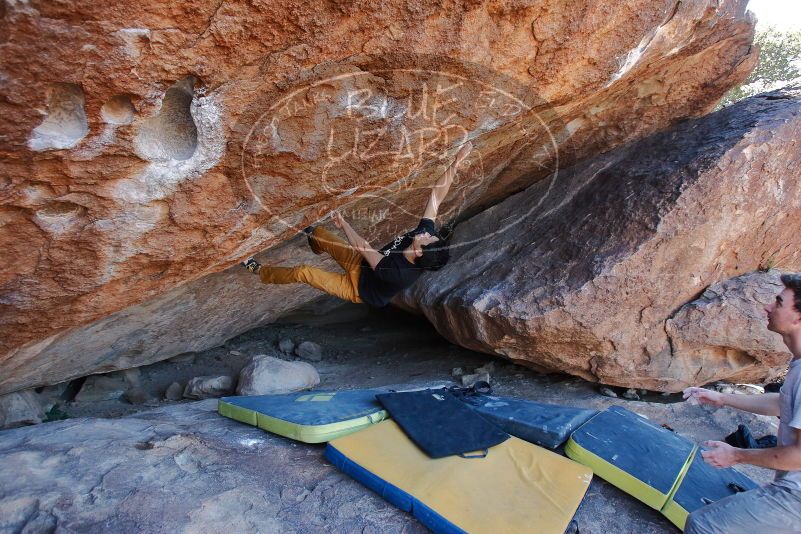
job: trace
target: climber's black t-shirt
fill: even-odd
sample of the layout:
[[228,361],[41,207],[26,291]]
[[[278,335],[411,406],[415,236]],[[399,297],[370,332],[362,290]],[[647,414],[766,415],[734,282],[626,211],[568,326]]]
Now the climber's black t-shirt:
[[407,260],[402,252],[412,243],[414,235],[426,232],[432,235],[438,235],[432,219],[422,218],[416,229],[396,237],[394,241],[382,247],[379,251],[384,256],[373,270],[367,261],[363,259],[362,263],[358,289],[360,298],[367,304],[374,307],[385,307],[397,293],[410,286],[419,278],[423,270]]

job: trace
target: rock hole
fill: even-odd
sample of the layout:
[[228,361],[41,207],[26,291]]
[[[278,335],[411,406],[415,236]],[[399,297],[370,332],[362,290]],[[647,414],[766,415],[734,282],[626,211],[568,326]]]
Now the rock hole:
[[68,403],[73,401],[84,384],[87,378],[88,377],[84,376],[70,381],[66,387],[60,398]]
[[51,201],[42,207],[36,210],[34,222],[41,228],[46,231],[54,233],[59,233],[67,231],[85,223],[87,208],[83,206],[70,202],[60,201]]
[[136,142],[137,151],[146,160],[185,160],[191,158],[197,148],[197,129],[191,113],[190,108],[192,102],[194,85],[197,80],[194,76],[187,76],[170,87],[165,93],[159,115],[144,122],[137,135]]
[[113,97],[101,107],[101,116],[106,123],[116,125],[122,125],[129,124],[133,121],[136,110],[131,100],[130,95],[122,94]]
[[82,214],[86,211],[86,208],[77,204],[71,202],[57,201],[48,202],[42,209],[37,210],[36,214],[41,217],[56,218],[70,218]]
[[70,83],[56,83],[47,88],[47,114],[42,123],[33,130],[29,143],[30,149],[38,151],[73,148],[88,132],[88,124],[84,108],[85,102],[83,91],[79,85]]

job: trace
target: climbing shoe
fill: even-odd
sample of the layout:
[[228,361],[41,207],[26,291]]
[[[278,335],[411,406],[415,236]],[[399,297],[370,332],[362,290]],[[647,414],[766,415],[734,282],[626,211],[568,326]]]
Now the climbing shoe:
[[323,251],[319,249],[312,239],[312,235],[314,230],[314,226],[309,226],[303,229],[303,233],[306,234],[309,246],[313,253],[319,255],[323,253]]
[[241,263],[247,270],[253,273],[258,273],[261,266],[255,259],[251,257]]

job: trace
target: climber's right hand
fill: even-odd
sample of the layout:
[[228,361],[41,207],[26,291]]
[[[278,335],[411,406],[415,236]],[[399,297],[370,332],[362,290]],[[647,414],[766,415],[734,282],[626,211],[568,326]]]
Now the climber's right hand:
[[335,211],[331,213],[331,215],[332,221],[337,228],[342,229],[344,224],[345,224],[345,221],[343,217],[338,211]]

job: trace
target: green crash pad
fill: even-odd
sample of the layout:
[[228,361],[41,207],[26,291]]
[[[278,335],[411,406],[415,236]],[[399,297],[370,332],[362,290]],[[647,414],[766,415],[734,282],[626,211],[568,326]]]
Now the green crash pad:
[[572,459],[590,468],[600,477],[660,512],[682,530],[688,514],[706,505],[742,490],[752,489],[757,486],[749,478],[733,469],[716,469],[705,463],[697,446],[688,439],[651,422],[647,419],[618,406],[613,406],[596,415],[572,434],[565,447],[565,453]]
[[218,412],[222,415],[282,436],[308,443],[322,443],[351,433],[383,420],[387,417],[387,413],[375,399],[376,394],[388,392],[387,388],[332,392],[328,391],[318,391],[278,395],[224,397],[219,400]]
[[691,441],[675,433],[654,424],[642,417],[616,405],[596,415],[572,434],[565,448],[567,456],[593,469],[594,473],[653,508],[660,510],[667,502],[674,487],[687,468],[695,448]]

